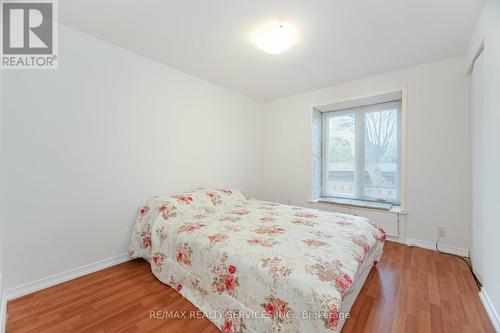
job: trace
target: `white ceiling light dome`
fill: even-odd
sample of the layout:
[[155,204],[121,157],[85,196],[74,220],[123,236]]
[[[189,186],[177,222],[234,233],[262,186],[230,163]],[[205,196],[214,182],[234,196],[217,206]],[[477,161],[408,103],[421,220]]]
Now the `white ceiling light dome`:
[[270,54],[280,54],[288,50],[291,46],[295,44],[297,35],[297,31],[295,27],[289,23],[281,22],[275,22],[262,26],[256,33],[255,38],[255,42],[258,48],[263,51]]

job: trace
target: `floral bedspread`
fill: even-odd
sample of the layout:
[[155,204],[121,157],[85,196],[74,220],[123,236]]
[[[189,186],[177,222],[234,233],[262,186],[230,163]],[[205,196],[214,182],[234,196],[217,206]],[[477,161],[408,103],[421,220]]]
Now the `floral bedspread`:
[[199,189],[191,192],[151,199],[141,208],[131,240],[129,253],[130,257],[142,257],[150,262],[152,271],[159,280],[175,289],[202,311],[224,332],[334,332],[338,329],[341,300],[357,276],[360,266],[367,254],[374,246],[384,244],[385,232],[365,218],[255,200],[235,190],[211,190]]

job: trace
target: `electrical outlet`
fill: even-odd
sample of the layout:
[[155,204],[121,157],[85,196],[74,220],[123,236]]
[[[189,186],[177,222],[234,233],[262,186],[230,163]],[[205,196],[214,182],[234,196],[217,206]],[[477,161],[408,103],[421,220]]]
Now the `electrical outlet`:
[[438,227],[438,237],[443,238],[447,237],[446,236],[446,228],[444,227]]

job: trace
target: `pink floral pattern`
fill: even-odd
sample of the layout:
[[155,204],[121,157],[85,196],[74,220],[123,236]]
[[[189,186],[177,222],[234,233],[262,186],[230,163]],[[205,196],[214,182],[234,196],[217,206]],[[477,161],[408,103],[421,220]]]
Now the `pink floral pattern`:
[[315,224],[315,222],[311,220],[303,219],[297,218],[299,219],[294,219],[290,222],[294,224],[298,224],[306,226],[314,226]]
[[279,327],[292,319],[294,315],[288,305],[288,303],[281,299],[273,296],[268,296],[270,297],[266,297],[266,303],[260,304],[265,311],[272,319],[275,327]]
[[326,245],[327,243],[320,240],[311,239],[303,240],[303,242],[308,246],[312,248],[317,248]]
[[152,260],[155,265],[158,266],[162,265],[165,261],[166,259],[166,255],[163,253],[159,252],[155,252],[152,256]]
[[272,236],[274,236],[285,232],[285,229],[275,225],[276,226],[267,227],[269,226],[262,226],[255,230],[255,233],[260,234],[264,234]]
[[235,210],[231,211],[231,215],[232,214],[243,216],[250,214],[250,211],[248,210]]
[[140,217],[144,217],[149,211],[150,208],[147,206],[143,206],[140,210]]
[[343,272],[343,263],[336,261],[321,261],[314,265],[307,267],[306,270],[309,273],[317,276],[319,280],[326,282],[333,282],[336,284],[337,288],[341,294],[345,293],[352,283],[350,276]]
[[211,201],[214,206],[220,205],[222,202],[220,194],[213,192],[207,192],[207,196],[209,197]]
[[242,319],[237,316],[238,312],[239,311],[232,311],[227,310],[223,311],[224,315],[223,320],[223,326],[222,324],[221,332],[226,333],[242,333],[246,331],[246,327]]
[[219,219],[221,220],[219,221],[223,222],[227,221],[232,222],[237,222],[241,220],[242,218],[238,216],[225,216]]
[[177,228],[177,233],[188,232],[188,233],[192,233],[206,226],[205,224],[199,223],[189,223],[191,224],[186,224],[182,225]]
[[212,247],[218,243],[222,242],[228,239],[228,236],[222,233],[217,233],[215,234],[209,235],[208,238],[210,243],[209,246]]
[[298,212],[293,215],[295,216],[304,218],[313,219],[311,218],[316,218],[317,216],[318,215],[308,212]]
[[162,241],[166,240],[167,236],[166,228],[163,224],[161,227],[160,225],[158,229],[156,229],[156,235],[160,241]]
[[[342,300],[353,284],[361,267],[371,264],[369,260],[379,260],[386,234],[381,228],[364,218],[260,201],[251,198],[237,190],[197,190],[172,196],[156,197],[145,203],[139,211],[129,250],[129,256],[144,258],[150,262],[153,272],[161,281],[175,289],[203,311],[225,313],[223,317],[209,318],[224,332],[337,332],[344,322],[339,318]],[[257,318],[232,316],[236,312],[244,312],[259,309],[266,314],[266,318]],[[302,312],[311,310],[321,312],[321,317],[303,319]]]
[[180,203],[189,204],[193,202],[193,197],[191,195],[187,194],[188,195],[175,195],[171,197],[175,198]]
[[150,249],[152,245],[151,234],[151,227],[149,226],[142,230],[141,231],[140,236],[142,241],[140,243],[140,247],[143,249]]
[[283,260],[277,257],[274,257],[270,258],[266,258],[262,259],[262,267],[265,268],[269,269],[272,274],[276,277],[278,276],[285,277],[289,276],[292,272],[291,268],[283,264]]
[[263,222],[271,222],[275,221],[275,218],[270,216],[264,216],[266,217],[261,217],[259,220]]
[[325,316],[325,327],[328,329],[334,329],[338,326],[339,318],[339,313],[337,305],[333,305],[328,311],[327,316]]
[[276,244],[279,243],[278,241],[270,239],[254,238],[252,239],[247,240],[247,243],[251,245],[259,245],[263,247],[268,247],[268,248],[272,247]]
[[193,252],[191,248],[188,243],[183,243],[177,250],[177,263],[189,266],[191,265],[191,256]]
[[159,210],[161,213],[164,219],[167,220],[171,218],[176,216],[176,209],[172,204],[168,203],[164,204],[165,205],[160,206]]
[[[363,251],[366,255],[370,249],[370,245],[369,245],[367,240],[365,239],[367,238],[362,235],[353,235],[351,239],[352,242],[363,249]],[[383,237],[385,237],[385,232],[384,235]],[[385,239],[386,238],[382,239],[385,240]]]
[[224,254],[219,265],[213,267],[212,272],[214,275],[213,279],[212,284],[213,289],[217,291],[219,294],[226,293],[232,296],[234,296],[239,285],[239,280],[236,274],[236,267],[233,265],[227,265],[227,261],[228,259],[227,254]]
[[217,191],[224,193],[226,195],[232,195],[233,193],[233,191],[229,189],[218,189]]

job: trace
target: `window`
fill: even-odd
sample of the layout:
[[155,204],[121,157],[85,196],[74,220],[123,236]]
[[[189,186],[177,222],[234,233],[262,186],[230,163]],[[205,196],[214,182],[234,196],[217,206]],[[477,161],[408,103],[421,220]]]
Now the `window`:
[[387,202],[396,204],[400,203],[401,143],[401,99],[385,102],[361,106],[343,108],[332,111],[322,111],[321,116],[322,130],[321,175],[321,196]]

